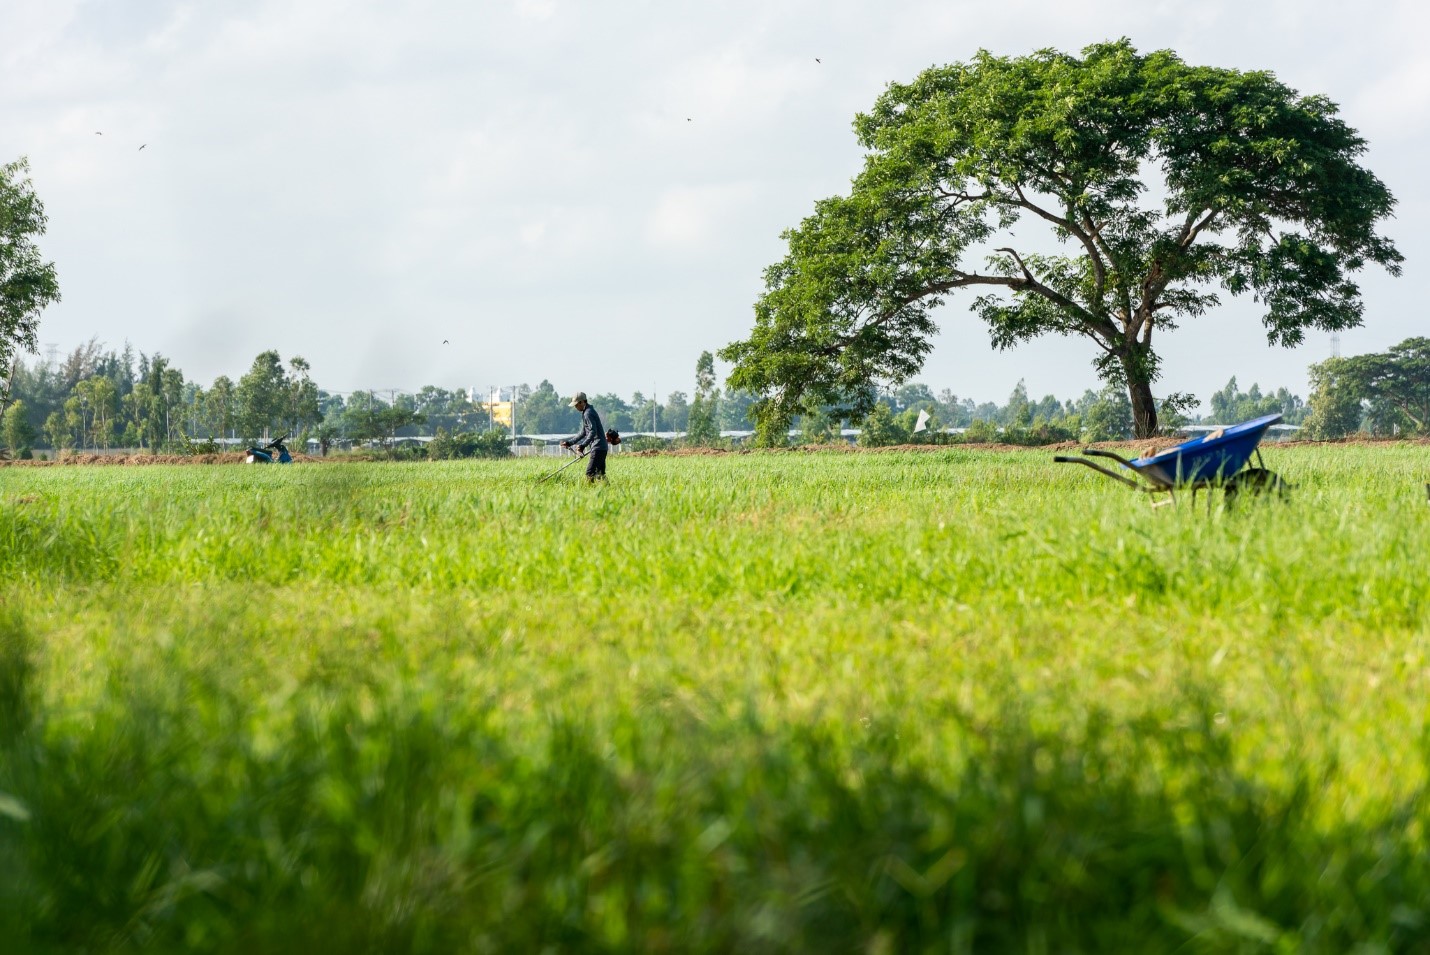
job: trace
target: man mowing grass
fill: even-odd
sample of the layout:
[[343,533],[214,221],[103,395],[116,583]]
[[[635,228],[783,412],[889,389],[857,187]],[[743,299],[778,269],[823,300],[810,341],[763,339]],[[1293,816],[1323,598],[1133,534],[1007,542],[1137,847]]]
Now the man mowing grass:
[[595,409],[588,402],[585,392],[577,392],[571,402],[571,406],[581,413],[583,424],[581,434],[561,442],[562,448],[573,447],[583,452],[589,447],[590,457],[585,474],[589,483],[598,479],[605,480],[605,468],[608,446],[601,421]]

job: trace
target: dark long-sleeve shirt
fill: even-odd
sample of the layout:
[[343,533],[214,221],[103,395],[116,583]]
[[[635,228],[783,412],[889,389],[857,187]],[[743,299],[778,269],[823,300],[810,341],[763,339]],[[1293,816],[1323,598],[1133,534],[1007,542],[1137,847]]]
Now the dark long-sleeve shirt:
[[584,450],[589,446],[592,450],[607,451],[608,447],[602,423],[594,407],[588,403],[582,415],[583,424],[581,433],[568,441],[578,449]]

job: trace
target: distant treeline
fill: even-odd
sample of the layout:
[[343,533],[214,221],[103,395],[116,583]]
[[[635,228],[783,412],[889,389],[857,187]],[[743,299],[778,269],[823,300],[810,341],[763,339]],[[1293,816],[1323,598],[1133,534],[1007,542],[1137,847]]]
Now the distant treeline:
[[[17,455],[32,449],[109,449],[114,447],[182,451],[211,438],[254,440],[283,431],[318,441],[323,450],[341,444],[389,442],[401,436],[476,435],[500,426],[487,409],[471,402],[464,391],[427,386],[413,393],[327,392],[311,379],[309,363],[297,356],[284,363],[277,351],[263,351],[237,381],[221,375],[206,387],[189,379],[163,355],[138,352],[128,344],[116,352],[91,339],[57,362],[21,362],[14,368],[0,442]],[[1177,413],[1187,396],[1172,396],[1160,411],[1170,428],[1205,420],[1223,424],[1280,412],[1287,424],[1304,424],[1307,437],[1333,439],[1356,433],[1373,435],[1426,434],[1430,420],[1430,339],[1411,338],[1383,353],[1331,359],[1311,367],[1313,389],[1309,402],[1283,388],[1264,394],[1256,384],[1243,392],[1235,377],[1209,398],[1210,415],[1193,419]],[[914,381],[883,392],[870,416],[855,421],[817,410],[794,420],[803,441],[833,440],[841,428],[861,429],[861,443],[874,445],[939,440],[945,429],[969,429],[966,439],[1043,443],[1066,440],[1111,440],[1132,435],[1132,411],[1125,389],[1110,387],[1066,401],[1050,395],[1034,400],[1021,380],[1004,403],[981,402]],[[754,395],[715,388],[713,361],[707,351],[697,362],[693,395],[674,390],[663,401],[636,391],[629,400],[612,393],[591,396],[606,425],[624,432],[686,432],[693,443],[717,443],[721,432],[754,430],[749,415]],[[569,434],[580,430],[579,416],[549,380],[516,387],[516,430],[522,434]],[[921,411],[928,415],[925,432],[913,432]]]

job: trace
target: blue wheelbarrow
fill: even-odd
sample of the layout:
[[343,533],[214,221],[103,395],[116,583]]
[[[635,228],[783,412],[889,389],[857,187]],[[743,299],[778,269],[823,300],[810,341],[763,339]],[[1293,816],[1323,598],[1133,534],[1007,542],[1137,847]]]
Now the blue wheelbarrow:
[[[1272,414],[1208,433],[1161,451],[1130,459],[1104,449],[1084,448],[1081,453],[1087,457],[1055,456],[1054,462],[1081,464],[1135,489],[1153,494],[1166,493],[1174,500],[1177,491],[1190,490],[1195,498],[1196,491],[1207,488],[1221,488],[1229,502],[1242,493],[1257,494],[1268,492],[1283,495],[1290,487],[1282,478],[1265,468],[1258,447],[1267,430],[1282,419],[1282,414]],[[1090,457],[1112,459],[1142,479],[1137,480],[1092,461]],[[1257,467],[1246,467],[1254,454]]]

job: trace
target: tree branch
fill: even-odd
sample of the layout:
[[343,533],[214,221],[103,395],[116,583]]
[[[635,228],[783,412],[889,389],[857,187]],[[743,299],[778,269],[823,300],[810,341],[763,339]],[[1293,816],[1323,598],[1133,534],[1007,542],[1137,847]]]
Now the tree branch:
[[[1015,183],[1013,187],[1018,200],[1017,204],[1074,235],[1081,241],[1088,253],[1093,266],[1095,285],[1093,301],[1100,309],[1106,282],[1106,263],[1094,235],[1100,239],[1100,235],[1095,228],[1086,229],[1074,222],[1069,218],[1060,217],[1044,209],[1028,200],[1020,185]],[[1087,225],[1092,226],[1091,220],[1085,217]]]
[[[1134,316],[1133,337],[1141,340],[1144,345],[1149,343],[1154,314],[1159,306],[1158,300],[1174,276],[1164,268],[1160,259],[1156,259],[1142,285],[1142,297]],[[1198,210],[1189,211],[1177,240],[1178,251],[1185,253],[1200,234],[1215,222],[1221,210],[1213,209],[1208,211]]]
[[932,187],[934,192],[942,198],[957,200],[959,202],[970,202],[986,200],[995,197],[996,193],[986,192],[981,194],[973,195],[966,192],[953,192],[944,189],[935,182]]
[[993,250],[999,252],[1005,252],[1012,256],[1024,275],[1022,286],[1064,309],[1078,315],[1085,330],[1096,339],[1100,336],[1107,338],[1109,342],[1116,336],[1116,328],[1109,322],[1038,280],[1015,249],[1005,247]]
[[1202,231],[1211,225],[1216,219],[1220,212],[1217,208],[1208,212],[1204,218],[1193,226],[1192,222],[1196,214],[1189,214],[1187,222],[1184,226],[1182,236],[1179,241],[1179,248],[1184,250],[1189,248]]

